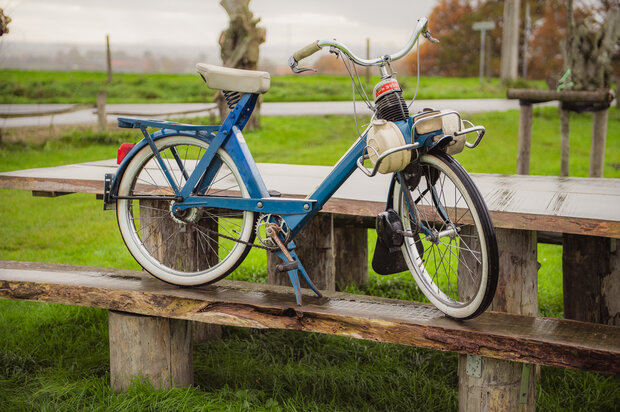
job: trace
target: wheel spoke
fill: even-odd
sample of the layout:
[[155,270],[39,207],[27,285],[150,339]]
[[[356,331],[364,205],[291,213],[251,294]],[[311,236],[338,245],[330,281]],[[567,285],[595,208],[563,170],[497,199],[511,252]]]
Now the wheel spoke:
[[[174,184],[182,189],[195,169],[194,164],[207,151],[208,143],[200,139],[181,135],[163,137],[154,141],[162,158],[161,165],[147,146],[138,152],[128,165],[119,187],[119,196],[134,196],[140,194],[141,200],[123,199],[118,200],[118,214],[121,233],[132,254],[141,265],[158,277],[171,283],[182,284],[210,283],[231,272],[246,255],[254,238],[254,212],[206,207],[190,208],[177,215],[170,211],[171,202],[155,199],[149,201],[148,196],[160,196],[162,191],[174,193]],[[244,182],[232,158],[220,148],[216,153],[220,167],[209,187],[212,193],[206,193],[205,197],[222,192],[233,191],[243,197],[248,197]]]

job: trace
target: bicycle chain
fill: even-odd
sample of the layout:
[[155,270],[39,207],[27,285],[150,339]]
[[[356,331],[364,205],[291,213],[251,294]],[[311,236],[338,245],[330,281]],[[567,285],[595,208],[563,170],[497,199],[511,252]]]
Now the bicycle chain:
[[260,245],[241,240],[241,239],[232,238],[232,237],[222,234],[217,231],[208,228],[202,227],[201,226],[201,230],[205,230],[210,233],[223,238],[243,244],[247,246],[254,247],[269,251],[271,251],[274,249]]

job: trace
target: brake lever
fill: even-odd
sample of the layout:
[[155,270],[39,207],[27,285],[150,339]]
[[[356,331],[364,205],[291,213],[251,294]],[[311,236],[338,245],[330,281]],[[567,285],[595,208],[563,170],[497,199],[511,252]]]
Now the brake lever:
[[437,39],[432,37],[430,32],[431,31],[427,29],[422,32],[422,35],[426,38],[432,43],[439,43],[441,42]]
[[288,64],[291,69],[294,73],[300,73],[308,71],[312,71],[316,72],[318,71],[314,68],[300,68],[298,67],[298,63],[295,59],[292,55],[289,59]]

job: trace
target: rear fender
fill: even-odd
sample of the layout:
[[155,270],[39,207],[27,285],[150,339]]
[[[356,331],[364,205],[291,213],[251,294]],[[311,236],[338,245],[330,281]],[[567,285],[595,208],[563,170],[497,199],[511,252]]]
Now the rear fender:
[[[116,172],[109,182],[109,189],[104,197],[104,203],[111,202],[111,199],[118,195],[120,183],[128,165],[139,151],[146,146],[148,146],[147,139],[143,139],[138,142],[126,156],[120,164]],[[210,133],[202,132],[197,133],[193,131],[190,132],[180,131],[169,129],[162,129],[150,135],[154,142],[155,141],[167,137],[181,135],[200,139],[208,143],[210,143],[214,137],[214,135]],[[103,208],[106,208],[105,203]]]

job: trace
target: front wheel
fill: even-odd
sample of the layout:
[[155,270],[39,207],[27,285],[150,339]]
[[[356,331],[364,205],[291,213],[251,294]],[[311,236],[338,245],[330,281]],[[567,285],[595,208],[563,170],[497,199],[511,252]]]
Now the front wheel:
[[472,318],[479,315],[490,305],[495,293],[498,277],[498,254],[495,234],[491,219],[482,197],[470,177],[460,164],[447,154],[440,152],[421,156],[419,166],[419,182],[415,188],[409,188],[410,197],[405,195],[399,184],[394,187],[394,207],[403,224],[404,231],[413,235],[406,237],[401,249],[410,272],[423,293],[436,307],[450,317],[461,319]]
[[[192,173],[197,162],[208,148],[208,143],[198,138],[179,135],[161,138],[155,141],[166,168],[162,168],[148,145],[139,151],[131,160],[120,182],[118,196],[131,199],[117,199],[117,220],[122,237],[131,254],[142,267],[156,277],[169,283],[186,286],[212,283],[231,273],[246,256],[254,239],[255,214],[251,212],[216,208],[189,208],[181,214],[171,212],[175,193],[169,182],[171,178],[177,187],[182,188]],[[211,164],[210,183],[202,195],[249,197],[248,191],[232,158],[223,150],[219,148]]]

